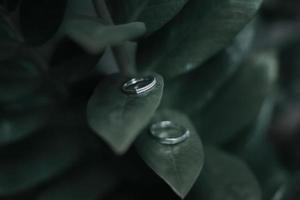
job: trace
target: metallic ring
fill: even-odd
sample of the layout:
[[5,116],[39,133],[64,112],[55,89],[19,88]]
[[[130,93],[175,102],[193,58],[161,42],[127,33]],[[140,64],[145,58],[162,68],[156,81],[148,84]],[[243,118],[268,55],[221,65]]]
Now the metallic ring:
[[151,125],[150,130],[151,134],[162,144],[173,145],[178,144],[186,140],[190,135],[190,131],[184,127],[174,123],[175,122],[169,121],[161,121]]
[[124,83],[122,87],[123,92],[127,93],[128,94],[140,95],[145,93],[151,91],[157,83],[156,78],[153,76],[145,76],[147,77],[137,78],[133,78]]

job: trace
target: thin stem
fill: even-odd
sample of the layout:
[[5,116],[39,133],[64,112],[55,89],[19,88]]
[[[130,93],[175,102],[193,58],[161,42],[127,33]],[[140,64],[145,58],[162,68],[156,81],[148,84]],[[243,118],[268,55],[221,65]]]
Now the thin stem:
[[114,24],[114,23],[111,16],[107,6],[105,0],[93,0],[93,1],[97,15],[100,17],[101,17],[106,20],[109,24]]
[[[114,46],[112,47],[112,51],[116,60],[116,64],[117,63],[120,70],[124,75],[132,75],[136,73],[136,70],[134,66],[130,64],[130,61],[127,49],[127,45],[125,44],[120,44],[122,45]],[[105,0],[93,0],[93,1],[97,15],[107,21],[110,25],[114,25],[114,23],[107,6]]]

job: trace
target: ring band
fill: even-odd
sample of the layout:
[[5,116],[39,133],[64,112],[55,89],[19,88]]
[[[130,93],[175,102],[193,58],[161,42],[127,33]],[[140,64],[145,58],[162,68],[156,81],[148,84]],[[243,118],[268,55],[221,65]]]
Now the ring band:
[[133,78],[124,83],[122,87],[123,92],[127,93],[128,94],[140,95],[145,93],[151,91],[157,83],[156,78],[153,76],[145,76],[147,77],[137,78]]
[[[173,145],[178,144],[186,140],[190,135],[190,131],[184,127],[174,123],[175,122],[169,121],[161,121],[151,125],[150,130],[151,134],[162,144]],[[170,132],[175,132],[179,135],[173,136],[169,135],[171,134]]]

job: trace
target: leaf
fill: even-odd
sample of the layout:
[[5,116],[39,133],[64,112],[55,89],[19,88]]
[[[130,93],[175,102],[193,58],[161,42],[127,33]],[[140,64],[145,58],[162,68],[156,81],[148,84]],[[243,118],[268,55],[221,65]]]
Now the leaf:
[[255,30],[255,23],[252,22],[238,34],[233,43],[228,47],[213,57],[201,67],[169,80],[166,85],[165,93],[162,104],[166,107],[170,107],[184,111],[185,113],[189,113],[195,110],[199,110],[206,106],[213,97],[221,90],[223,85],[230,80],[239,68],[239,66],[245,57],[249,53]]
[[275,102],[274,96],[273,96],[266,99],[255,122],[248,130],[249,136],[245,143],[235,150],[238,155],[244,159],[255,174],[263,190],[263,195],[264,199],[270,199],[278,189],[280,187],[286,183],[288,179],[288,173],[282,165],[276,152],[276,150],[270,141],[268,127],[270,124],[273,114],[273,109]]
[[167,145],[159,143],[153,136],[151,136],[148,129],[145,130],[145,133],[140,136],[136,142],[136,146],[137,150],[146,163],[163,179],[164,179],[169,186],[182,198],[184,198],[190,190],[200,173],[204,163],[204,155],[201,141],[194,127],[186,116],[177,112],[168,110],[164,110],[154,116],[152,122],[165,121],[171,121],[177,124],[181,125],[190,130],[190,137],[184,142],[174,145]]
[[94,92],[94,93],[88,103],[87,112],[88,121],[92,129],[102,138],[107,142],[116,153],[121,154],[125,152],[130,146],[144,127],[150,120],[159,105],[163,90],[164,83],[162,77],[158,75],[155,75],[158,84],[151,92],[144,96],[134,96],[125,94],[121,89],[124,82],[128,80],[128,78],[117,75],[111,75],[101,82]]
[[146,29],[144,24],[140,22],[136,22],[120,25],[110,25],[110,26],[103,24],[98,18],[92,17],[82,16],[78,16],[68,20],[67,25],[66,23],[64,32],[72,39],[79,44],[88,52],[94,54],[98,54],[102,52],[107,46],[113,46],[118,45],[125,41],[134,39],[141,36],[145,33]]
[[147,27],[147,33],[150,34],[158,30],[173,18],[183,7],[189,0],[129,0],[125,1],[119,0],[107,0],[107,2],[111,11],[114,21],[118,24],[126,23],[136,21],[140,21],[145,23]]
[[83,163],[77,168],[63,177],[56,181],[48,187],[43,191],[42,191],[37,200],[97,200],[104,195],[109,192],[112,188],[116,186],[118,182],[115,174],[102,162],[98,159],[88,160]]
[[252,122],[256,118],[265,99],[270,95],[274,89],[277,78],[277,63],[274,54],[269,52],[265,52],[257,55],[253,55],[253,58],[241,65],[240,69],[235,74],[228,83],[225,84],[209,103],[203,109],[199,110],[195,109],[188,113],[196,126],[203,140],[207,142],[220,144],[228,142],[231,139],[241,130]]
[[254,16],[262,1],[260,0],[254,0],[250,1],[246,0],[225,0],[221,1],[201,0],[189,0],[187,4],[174,20],[173,20],[166,26],[151,37],[144,40],[141,44],[138,53],[138,65],[141,71],[155,71],[160,73],[167,77],[173,77],[186,72],[187,68],[191,70],[202,64],[211,57],[230,44],[231,41]]
[[67,0],[27,0],[21,2],[20,9],[20,21],[21,29],[26,40],[28,42],[34,45],[38,45],[43,43],[50,39],[57,31],[62,22],[65,12]]
[[217,200],[242,200],[261,200],[261,191],[255,177],[245,164],[245,163],[238,159],[238,158],[211,147],[207,147],[209,148],[205,148],[206,162],[203,171],[200,176],[192,192],[192,195],[194,192],[194,199]]
[[58,127],[53,125],[38,132],[31,138],[22,142],[1,149],[0,154],[0,196],[13,194],[36,186],[58,175],[70,167],[76,162],[77,162],[82,155],[83,151],[83,147],[82,140],[79,136],[79,131],[74,128]]
[[9,102],[25,96],[34,92],[40,86],[41,80],[41,72],[39,68],[33,63],[26,58],[17,58],[12,61],[6,61],[0,62],[0,102]]

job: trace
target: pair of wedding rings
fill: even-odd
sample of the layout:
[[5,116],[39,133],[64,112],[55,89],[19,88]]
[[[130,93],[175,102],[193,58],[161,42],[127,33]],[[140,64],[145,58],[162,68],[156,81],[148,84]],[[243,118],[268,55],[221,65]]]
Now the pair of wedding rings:
[[[190,131],[184,127],[177,124],[171,121],[160,121],[151,125],[150,130],[151,135],[156,139],[157,139],[159,143],[169,145],[173,145],[181,143],[187,139],[190,135]],[[131,95],[136,95],[140,96],[141,95],[146,94],[155,88],[157,81],[155,77],[153,76],[144,76],[146,77],[138,78],[133,78],[129,80],[122,85],[122,89],[124,93]]]

